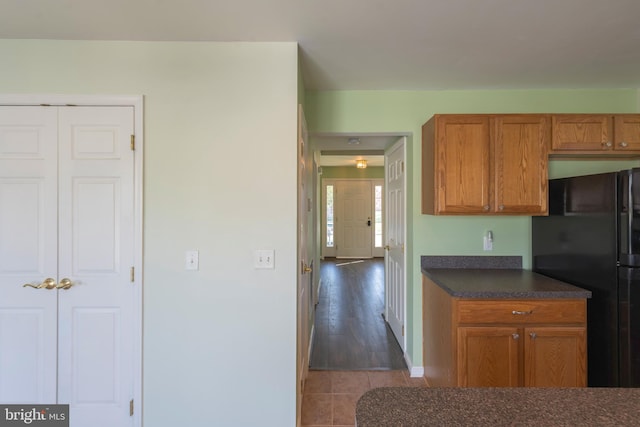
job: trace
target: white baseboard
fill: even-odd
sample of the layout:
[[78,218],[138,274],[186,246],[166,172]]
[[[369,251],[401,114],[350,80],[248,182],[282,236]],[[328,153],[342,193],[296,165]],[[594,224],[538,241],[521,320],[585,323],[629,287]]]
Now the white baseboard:
[[404,354],[404,358],[407,364],[408,369],[410,374],[410,377],[414,378],[419,377],[424,377],[424,367],[422,366],[413,366],[413,364],[409,355],[405,352]]
[[312,325],[311,333],[310,333],[308,349],[307,361],[310,366],[310,360],[312,353],[313,344],[315,332],[315,325]]

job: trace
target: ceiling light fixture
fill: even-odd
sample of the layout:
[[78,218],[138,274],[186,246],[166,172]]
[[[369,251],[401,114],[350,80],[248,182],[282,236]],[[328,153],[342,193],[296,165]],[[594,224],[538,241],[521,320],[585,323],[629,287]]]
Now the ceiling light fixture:
[[367,166],[367,160],[363,159],[360,159],[356,160],[356,168],[361,169],[365,169]]
[[360,144],[360,139],[357,137],[350,137],[347,142],[348,142],[349,145],[356,145]]

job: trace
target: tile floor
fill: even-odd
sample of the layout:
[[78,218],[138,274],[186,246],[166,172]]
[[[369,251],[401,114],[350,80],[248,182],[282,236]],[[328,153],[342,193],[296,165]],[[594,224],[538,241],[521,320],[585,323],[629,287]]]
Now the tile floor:
[[402,370],[380,371],[327,371],[315,370],[309,372],[305,385],[303,397],[301,420],[304,427],[334,426],[355,426],[355,407],[360,396],[370,389],[380,387],[410,386],[423,387],[428,386],[423,378],[410,378],[408,371]]

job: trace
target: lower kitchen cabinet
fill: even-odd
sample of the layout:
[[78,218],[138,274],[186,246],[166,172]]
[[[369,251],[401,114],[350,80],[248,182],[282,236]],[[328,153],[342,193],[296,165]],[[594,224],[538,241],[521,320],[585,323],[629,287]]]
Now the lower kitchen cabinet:
[[508,327],[459,327],[457,331],[458,337],[457,361],[458,369],[458,385],[472,387],[488,386],[493,387],[515,387],[520,385],[519,375],[521,364],[521,355],[518,328]]
[[587,383],[586,320],[586,300],[567,298],[529,299],[515,298],[493,299],[452,297],[447,292],[427,278],[423,276],[423,319],[424,345],[423,352],[426,380],[432,387],[585,387]]
[[586,387],[586,376],[587,356],[586,345],[586,327],[547,327],[525,328],[523,336],[524,346],[524,386],[533,387]]
[[585,327],[547,327],[525,328],[491,326],[487,327],[457,327],[457,345],[458,385],[468,387],[515,387],[519,386],[542,387],[567,387],[586,386],[586,347]]

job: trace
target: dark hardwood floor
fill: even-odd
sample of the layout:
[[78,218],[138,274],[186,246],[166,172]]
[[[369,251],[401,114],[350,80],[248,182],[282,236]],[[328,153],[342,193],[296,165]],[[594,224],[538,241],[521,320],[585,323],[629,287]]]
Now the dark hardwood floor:
[[380,258],[366,260],[326,259],[321,263],[320,275],[322,283],[319,296],[319,302],[316,307],[315,332],[310,363],[310,369],[348,370],[407,369],[400,347],[383,317],[384,309],[384,261]]

